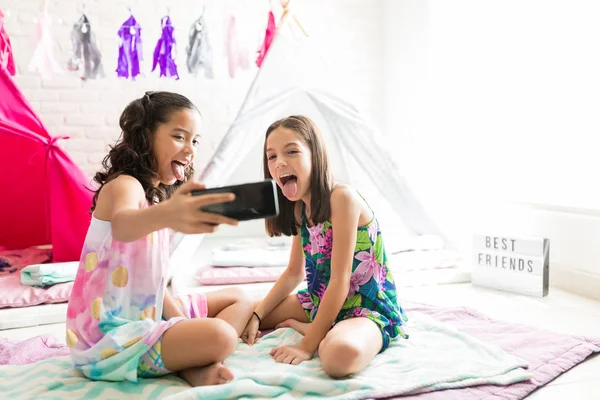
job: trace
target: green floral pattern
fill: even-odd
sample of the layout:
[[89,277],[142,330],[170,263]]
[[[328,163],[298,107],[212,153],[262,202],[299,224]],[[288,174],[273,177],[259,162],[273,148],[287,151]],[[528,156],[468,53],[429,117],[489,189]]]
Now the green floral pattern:
[[[372,221],[364,227],[358,228],[348,295],[334,323],[350,318],[365,317],[375,322],[382,332],[383,342],[382,351],[388,347],[391,341],[398,336],[409,338],[406,328],[407,316],[397,300],[396,288],[393,276],[388,267],[388,262],[378,221],[374,216]],[[333,238],[333,229],[329,220],[309,228],[303,211],[301,234],[308,288],[298,292],[298,299],[312,322],[316,316],[320,304],[331,277],[331,262]]]

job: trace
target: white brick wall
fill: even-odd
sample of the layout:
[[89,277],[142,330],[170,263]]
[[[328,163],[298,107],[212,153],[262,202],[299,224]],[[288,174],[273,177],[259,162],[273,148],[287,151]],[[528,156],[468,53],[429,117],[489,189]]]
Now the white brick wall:
[[[56,57],[66,71],[53,79],[43,79],[27,70],[34,49],[36,26],[35,19],[43,0],[1,0],[0,7],[11,12],[5,26],[12,40],[17,70],[16,81],[52,135],[69,135],[71,139],[59,142],[90,177],[99,167],[108,145],[119,136],[118,122],[119,114],[128,102],[149,90],[162,89],[176,91],[189,96],[205,116],[204,135],[198,161],[200,169],[208,159],[234,117],[256,72],[256,67],[238,74],[235,79],[228,78],[222,44],[225,40],[225,23],[232,9],[238,14],[238,26],[245,31],[253,45],[252,49],[257,49],[265,28],[268,2],[263,0],[229,1],[210,0],[202,1],[180,0],[175,2],[165,0],[109,1],[89,0],[84,3],[103,56],[103,66],[107,77],[103,80],[83,82],[65,69],[71,48],[70,35],[71,25],[79,16],[77,8],[81,2],[72,0],[49,0],[49,10],[53,23],[53,34],[56,44]],[[339,93],[354,101],[359,109],[378,124],[383,115],[382,44],[381,16],[383,0],[296,0],[294,6],[303,25],[310,33],[329,45],[331,66],[346,84]],[[218,59],[216,80],[190,77],[185,68],[185,49],[189,27],[201,12],[203,4],[207,6]],[[118,47],[117,29],[128,16],[129,4],[142,28],[144,57],[143,74],[136,82],[117,79],[115,72]],[[158,71],[151,73],[152,53],[160,32],[160,18],[165,14],[167,3],[176,32],[180,81],[171,81],[157,78]],[[278,2],[273,0],[277,18],[280,12]],[[251,50],[253,67],[255,53]]]

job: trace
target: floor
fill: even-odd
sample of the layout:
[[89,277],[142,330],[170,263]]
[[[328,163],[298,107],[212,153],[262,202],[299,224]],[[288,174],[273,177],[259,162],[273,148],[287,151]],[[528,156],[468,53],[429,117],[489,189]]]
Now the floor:
[[[469,306],[479,310],[495,318],[544,327],[547,329],[572,334],[581,334],[600,337],[600,302],[580,297],[566,292],[551,288],[549,295],[544,298],[534,298],[477,287],[467,284],[448,284],[450,285],[426,286],[402,288],[401,298],[413,301],[443,306]],[[527,397],[528,400],[557,400],[572,399],[583,400],[600,398],[600,356],[590,358]],[[62,323],[26,328],[0,331],[0,337],[23,339],[50,332],[62,340],[66,326]]]

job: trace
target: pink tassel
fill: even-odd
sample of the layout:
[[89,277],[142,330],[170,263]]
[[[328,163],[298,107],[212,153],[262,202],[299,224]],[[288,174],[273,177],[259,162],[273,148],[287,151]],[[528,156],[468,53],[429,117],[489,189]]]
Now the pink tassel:
[[226,49],[227,49],[228,63],[229,77],[234,78],[238,67],[242,69],[248,69],[249,67],[248,56],[245,51],[240,45],[237,32],[235,17],[231,15],[228,27]]
[[29,70],[32,72],[39,72],[43,78],[50,78],[55,74],[59,74],[63,72],[57,61],[55,60],[53,48],[54,44],[51,33],[51,21],[50,17],[46,11],[43,11],[40,16],[38,26],[37,37],[38,43],[36,47],[32,58],[29,65]]
[[8,35],[4,27],[4,14],[0,9],[0,66],[6,69],[10,75],[14,76],[16,72],[12,51],[11,43]]
[[275,35],[276,29],[275,23],[275,19],[272,11],[269,11],[268,22],[264,41],[258,53],[259,53],[258,57],[256,61],[256,65],[260,68]]

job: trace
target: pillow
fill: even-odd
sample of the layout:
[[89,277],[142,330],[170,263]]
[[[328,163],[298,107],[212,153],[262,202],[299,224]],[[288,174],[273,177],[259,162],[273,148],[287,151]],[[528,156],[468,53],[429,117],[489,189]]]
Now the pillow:
[[290,254],[290,249],[285,247],[276,247],[271,247],[237,248],[233,248],[226,247],[214,250],[212,254],[212,258],[210,264],[214,267],[223,267],[227,268],[234,267],[269,267],[273,268],[284,267],[288,265]]
[[9,276],[0,276],[0,308],[11,307],[24,307],[47,303],[59,303],[68,301],[72,290],[73,282],[60,283],[46,288],[39,288],[21,285],[19,275],[11,275]]
[[275,282],[287,267],[231,267],[229,268],[211,268],[200,270],[196,277],[197,281],[203,285],[241,284],[246,283],[271,282]]

